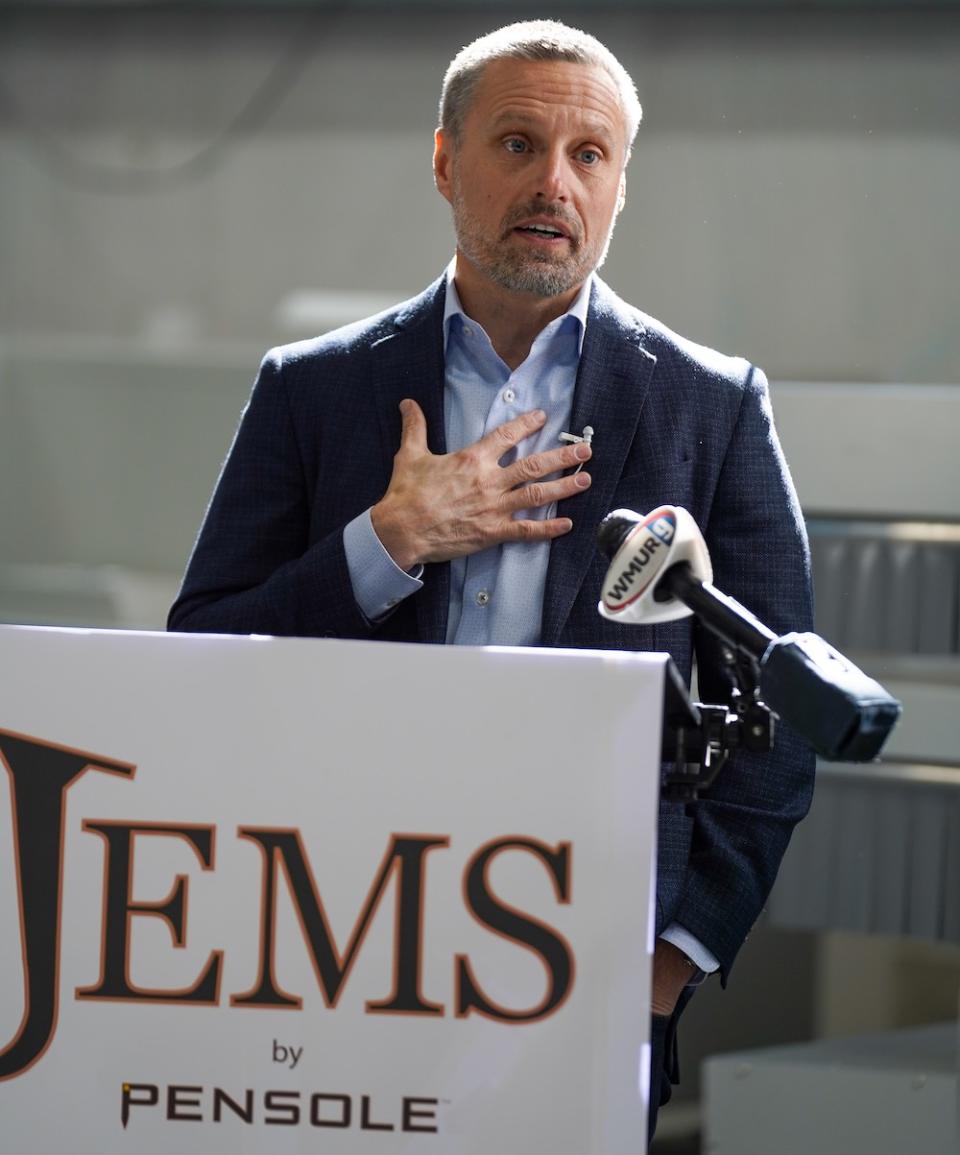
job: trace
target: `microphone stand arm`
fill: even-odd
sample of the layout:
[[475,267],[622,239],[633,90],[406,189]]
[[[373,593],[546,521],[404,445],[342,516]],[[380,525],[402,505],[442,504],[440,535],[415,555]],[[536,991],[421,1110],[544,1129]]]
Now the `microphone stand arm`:
[[[738,602],[695,576],[688,562],[679,562],[666,570],[655,589],[654,601],[678,600],[694,612],[700,622],[726,644],[723,653],[734,687],[729,707],[697,706],[698,720],[671,724],[668,710],[664,730],[664,760],[674,761],[674,771],[666,776],[671,794],[689,800],[712,782],[735,748],[766,752],[773,748],[775,716],[780,718],[811,745],[818,755],[828,760],[863,762],[875,759],[902,711],[899,701],[815,633],[777,635]],[[699,760],[700,768],[688,768]]]

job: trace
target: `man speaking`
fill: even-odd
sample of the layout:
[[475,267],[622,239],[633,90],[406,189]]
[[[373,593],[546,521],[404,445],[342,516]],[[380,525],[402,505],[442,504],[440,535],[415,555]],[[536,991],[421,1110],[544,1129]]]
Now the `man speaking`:
[[[644,511],[668,502],[689,509],[706,538],[718,587],[738,598],[778,633],[810,629],[809,564],[803,522],[773,427],[765,377],[755,366],[689,342],[618,298],[598,277],[626,191],[626,167],[642,113],[632,80],[614,56],[593,37],[552,21],[512,24],[474,42],[456,55],[445,76],[433,160],[436,187],[452,207],[457,252],[445,273],[419,296],[371,319],[267,354],[168,620],[172,630],[343,637],[456,644],[494,644],[669,651],[686,678],[696,655],[701,698],[725,702],[730,694],[715,644],[689,620],[631,628],[601,619],[595,609],[606,563],[595,546],[596,525],[615,506]],[[810,805],[814,759],[792,735],[781,730],[775,754],[739,754],[689,816],[681,804],[660,804],[650,1126],[676,1078],[675,1033],[678,1016],[703,975],[717,970],[725,983],[737,951],[765,903],[792,829]],[[529,718],[530,726],[566,725],[570,719]]]

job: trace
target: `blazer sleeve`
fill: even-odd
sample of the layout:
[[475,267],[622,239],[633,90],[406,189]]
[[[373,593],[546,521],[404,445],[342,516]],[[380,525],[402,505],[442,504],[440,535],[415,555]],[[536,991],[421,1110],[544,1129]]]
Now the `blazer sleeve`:
[[[787,726],[777,723],[774,751],[761,755],[743,751],[734,755],[694,808],[690,856],[683,895],[674,917],[718,956],[724,982],[735,955],[766,902],[794,826],[807,812],[813,795],[815,760],[813,753]],[[705,528],[717,588],[737,598],[778,634],[812,629],[812,600],[809,553],[801,511],[774,427],[766,378],[751,366]],[[694,633],[699,693],[702,701],[729,701],[730,683],[719,656],[721,644],[699,624]]]
[[168,629],[175,631],[357,637],[368,637],[372,628],[355,603],[344,551],[342,525],[316,531],[314,517],[315,469],[304,450],[304,439],[316,432],[310,423],[305,431],[294,421],[281,355],[274,350],[264,360],[193,549],[178,598],[168,616]]

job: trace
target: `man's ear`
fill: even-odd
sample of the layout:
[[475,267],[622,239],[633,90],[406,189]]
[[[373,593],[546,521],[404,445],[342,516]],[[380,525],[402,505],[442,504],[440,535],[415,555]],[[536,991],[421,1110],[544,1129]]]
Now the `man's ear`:
[[433,166],[435,184],[438,190],[448,201],[452,201],[452,180],[453,150],[443,129],[438,127],[435,132],[434,143]]
[[616,213],[619,214],[624,207],[626,198],[626,181],[625,174],[622,174],[620,179],[618,197],[616,209]]

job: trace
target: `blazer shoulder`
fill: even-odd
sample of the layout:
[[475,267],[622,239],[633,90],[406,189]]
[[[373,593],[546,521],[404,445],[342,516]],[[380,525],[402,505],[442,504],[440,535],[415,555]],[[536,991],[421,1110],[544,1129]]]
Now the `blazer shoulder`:
[[354,358],[367,352],[380,342],[403,330],[412,330],[421,325],[429,325],[433,320],[438,325],[442,322],[445,279],[442,275],[422,292],[377,314],[337,328],[319,336],[274,347],[268,351],[263,360],[264,366],[273,369],[295,370],[302,368],[309,370],[321,361]]
[[657,319],[625,301],[598,278],[592,304],[597,319],[602,323],[613,323],[626,334],[633,334],[645,351],[658,361],[658,370],[701,381],[710,380],[728,385],[739,392],[757,387],[764,391],[767,382],[761,369],[745,358],[725,354],[681,335]]

